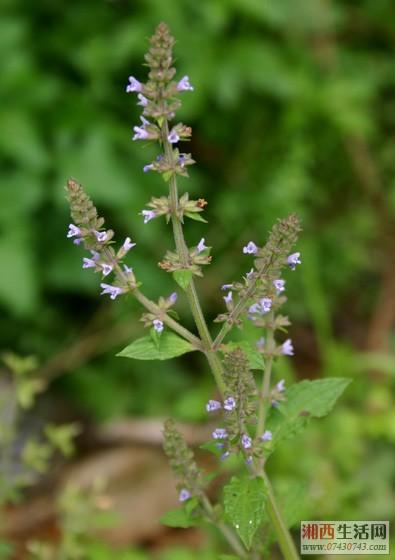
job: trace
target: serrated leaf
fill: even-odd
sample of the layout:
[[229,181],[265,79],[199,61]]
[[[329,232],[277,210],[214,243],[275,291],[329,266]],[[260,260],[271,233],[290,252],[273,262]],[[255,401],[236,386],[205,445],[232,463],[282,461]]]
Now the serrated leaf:
[[198,213],[192,212],[185,212],[184,215],[193,220],[205,223],[209,223]]
[[222,348],[227,351],[232,350],[236,348],[241,348],[245,353],[248,359],[250,369],[264,369],[264,360],[262,354],[256,350],[253,345],[246,341],[231,341],[222,345]]
[[328,378],[314,381],[305,380],[290,386],[285,395],[287,400],[280,402],[277,409],[272,409],[269,416],[267,426],[273,433],[273,443],[277,443],[282,439],[288,438],[293,436],[304,428],[312,417],[320,418],[328,414],[351,380],[346,378]]
[[182,507],[166,512],[160,519],[161,523],[170,527],[186,528],[194,526],[199,522],[200,516],[194,515],[196,507],[198,506],[198,498],[191,498]]
[[183,355],[184,354],[196,350],[190,343],[172,332],[163,332],[160,338],[158,346],[150,337],[145,337],[138,339],[129,345],[116,355],[118,356],[142,360],[164,360]]
[[226,515],[234,526],[237,532],[247,549],[250,549],[255,533],[259,527],[264,517],[266,497],[266,493],[264,483],[261,478],[244,478],[232,477],[231,481],[224,489],[224,506]]
[[193,274],[191,270],[177,270],[173,272],[173,277],[174,279],[180,287],[184,290],[186,290],[192,278]]

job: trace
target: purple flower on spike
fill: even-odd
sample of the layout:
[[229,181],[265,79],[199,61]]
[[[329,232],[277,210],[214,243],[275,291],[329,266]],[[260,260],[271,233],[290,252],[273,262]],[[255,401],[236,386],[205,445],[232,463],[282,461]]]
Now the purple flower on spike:
[[127,237],[124,242],[122,248],[125,253],[129,251],[131,249],[136,245],[136,243],[132,243],[130,237]]
[[250,320],[254,320],[257,318],[252,316],[254,314],[263,315],[269,312],[271,308],[272,302],[270,298],[262,298],[259,302],[251,305],[248,310],[249,314],[250,314],[248,318],[252,319]]
[[152,210],[143,210],[141,213],[144,219],[144,224],[148,223],[148,222],[156,217],[156,215],[154,211]]
[[226,439],[228,436],[226,429],[222,428],[217,428],[217,429],[213,431],[212,436],[215,439]]
[[137,97],[138,97],[139,101],[137,104],[138,105],[144,107],[146,107],[148,104],[148,99],[141,93],[139,93]]
[[84,269],[89,268],[93,267],[92,268],[96,267],[96,263],[94,259],[87,258],[83,258],[83,263],[82,268]]
[[206,403],[206,408],[207,412],[212,412],[221,409],[221,404],[219,401],[213,400],[209,400],[207,404]]
[[128,81],[129,79],[129,83],[126,87],[126,92],[128,93],[137,92],[141,92],[142,90],[142,84],[136,79],[132,76],[129,76]]
[[100,258],[100,253],[94,250],[89,251],[91,252],[92,258],[94,261],[98,261]]
[[81,238],[77,238],[73,240],[73,244],[78,245],[80,245],[82,243],[83,239]]
[[184,502],[189,499],[191,498],[191,496],[190,492],[186,489],[182,489],[179,494],[179,498],[178,498],[180,502]]
[[107,238],[107,232],[105,231],[100,232],[98,231],[94,231],[94,234],[96,238],[99,243],[105,242]]
[[149,135],[147,131],[145,130],[144,126],[134,126],[133,129],[135,133],[134,137],[133,135],[133,140],[143,140],[148,139]]
[[70,238],[81,235],[81,229],[76,226],[73,224],[69,224],[69,229],[67,234],[67,238]]
[[209,247],[205,246],[205,238],[202,238],[199,242],[197,246],[197,252],[199,253],[207,249]]
[[185,154],[180,154],[177,161],[179,165],[183,168],[185,165],[186,158]]
[[294,350],[293,346],[292,341],[291,339],[287,339],[283,344],[281,348],[281,353],[284,355],[290,356],[294,355]]
[[291,270],[295,270],[297,264],[301,264],[300,256],[300,252],[296,252],[296,253],[289,255],[287,259],[287,262]]
[[247,465],[251,465],[253,461],[253,459],[250,455],[249,457],[247,457],[246,461],[245,461]]
[[129,267],[125,264],[124,263],[123,268],[125,273],[128,274],[132,273],[133,271],[134,270],[130,267]]
[[158,333],[161,333],[164,329],[164,325],[162,321],[158,319],[154,319],[152,322],[154,330]]
[[243,253],[246,254],[256,254],[258,250],[258,248],[254,242],[252,241],[250,241],[247,245],[243,247]]
[[284,291],[285,289],[285,281],[282,279],[277,279],[273,281],[273,284],[276,289],[277,295]]
[[236,406],[236,400],[232,397],[228,397],[224,402],[224,409],[228,411],[233,411]]
[[176,131],[177,130],[172,129],[168,136],[168,141],[173,144],[179,142],[180,138]]
[[105,263],[103,263],[100,265],[104,276],[105,276],[109,275],[112,271],[113,269],[113,265]]
[[143,167],[143,172],[146,173],[153,169],[153,167],[154,167],[152,163],[150,164],[148,164]]
[[241,437],[241,442],[244,449],[248,449],[252,447],[252,440],[247,434],[243,434],[242,439]]
[[175,304],[177,300],[178,296],[176,292],[173,292],[169,297],[169,301],[171,304]]
[[186,75],[178,82],[176,87],[178,91],[192,91],[195,89],[191,85],[189,81],[189,77]]
[[223,298],[226,304],[230,304],[232,301],[233,295],[231,291],[229,291],[226,297],[225,295],[224,298]]
[[101,283],[100,285],[103,290],[101,293],[101,295],[105,294],[109,294],[111,299],[115,301],[116,297],[123,293],[123,289],[117,286],[110,285],[105,283]]
[[254,269],[253,268],[248,272],[246,273],[246,277],[245,277],[248,282],[252,277],[254,273]]
[[221,286],[221,290],[226,290],[233,289],[233,284],[225,284]]
[[272,304],[272,300],[269,298],[262,298],[260,301],[262,312],[264,314],[270,311]]
[[272,440],[272,432],[270,430],[266,430],[262,436],[261,435],[261,440],[264,441],[268,441]]
[[279,392],[284,392],[285,390],[285,380],[283,379],[276,384],[276,390]]
[[231,452],[227,451],[221,455],[220,460],[223,461],[227,459],[230,455],[230,453]]

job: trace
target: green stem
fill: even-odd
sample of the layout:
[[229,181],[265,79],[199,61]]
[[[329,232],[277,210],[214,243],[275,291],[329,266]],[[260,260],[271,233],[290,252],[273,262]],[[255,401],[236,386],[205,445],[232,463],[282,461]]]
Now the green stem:
[[263,435],[266,415],[270,404],[270,384],[273,361],[274,341],[274,329],[272,325],[274,317],[273,311],[268,316],[267,338],[266,340],[267,356],[263,372],[263,376],[261,389],[259,393],[258,420],[256,434],[256,438],[257,440]]
[[[193,279],[192,278],[186,289],[186,294],[191,311],[198,331],[201,338],[201,342],[221,394],[225,394],[226,386],[223,377],[222,365],[216,353],[213,349],[213,343],[200,304]],[[178,212],[178,204],[179,206],[177,181],[174,172],[169,181],[169,196],[174,238],[177,251],[180,258],[180,262],[187,268],[189,264],[189,251],[184,239],[182,224]],[[169,132],[167,120],[165,120],[162,126],[163,144],[166,157],[169,163],[174,166],[174,156],[172,147],[168,140],[168,136]]]
[[262,470],[261,476],[263,477],[267,488],[267,508],[268,514],[277,535],[279,545],[285,560],[299,560],[299,556],[294,543],[285,523],[276,501],[271,483],[266,473]]

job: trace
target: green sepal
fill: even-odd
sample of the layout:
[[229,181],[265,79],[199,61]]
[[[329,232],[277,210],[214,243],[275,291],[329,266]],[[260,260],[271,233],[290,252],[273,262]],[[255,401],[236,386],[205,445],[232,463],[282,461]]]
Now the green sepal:
[[208,221],[203,218],[199,213],[191,212],[185,212],[184,215],[193,220],[205,223],[208,223]]

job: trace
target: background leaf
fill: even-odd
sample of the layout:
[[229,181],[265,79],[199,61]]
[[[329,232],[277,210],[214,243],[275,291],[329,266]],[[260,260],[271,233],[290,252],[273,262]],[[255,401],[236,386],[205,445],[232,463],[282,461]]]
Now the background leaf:
[[172,332],[163,332],[157,344],[154,342],[151,337],[144,337],[136,340],[117,354],[117,356],[131,358],[141,360],[164,360],[179,356],[192,351],[196,350],[191,344]]

